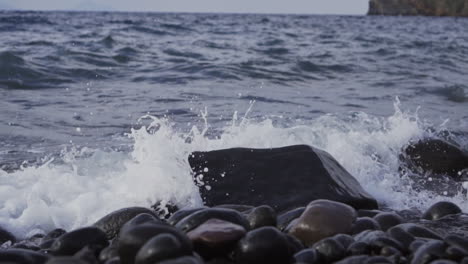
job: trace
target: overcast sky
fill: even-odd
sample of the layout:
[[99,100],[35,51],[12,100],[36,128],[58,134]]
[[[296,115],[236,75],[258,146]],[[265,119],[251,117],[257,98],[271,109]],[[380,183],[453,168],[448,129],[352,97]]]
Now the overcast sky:
[[35,10],[103,10],[126,11],[148,11],[171,12],[222,12],[245,13],[288,13],[311,14],[366,14],[368,6],[368,0],[0,0],[0,8],[9,8]]

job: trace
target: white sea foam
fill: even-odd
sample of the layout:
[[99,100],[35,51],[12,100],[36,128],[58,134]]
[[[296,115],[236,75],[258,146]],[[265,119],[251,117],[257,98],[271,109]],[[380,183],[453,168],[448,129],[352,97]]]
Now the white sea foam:
[[217,138],[208,137],[209,123],[205,112],[202,116],[206,121],[202,129],[195,127],[188,133],[177,132],[168,120],[147,116],[142,119],[149,120],[150,125],[131,131],[129,135],[133,141],[133,150],[127,153],[85,149],[71,149],[64,151],[61,162],[51,161],[36,167],[27,167],[12,173],[0,172],[0,225],[22,237],[60,227],[68,230],[92,223],[107,213],[120,208],[130,206],[150,206],[159,201],[174,203],[180,206],[193,206],[202,204],[197,189],[193,183],[187,158],[192,151],[239,147],[269,148],[297,144],[308,144],[328,151],[359,180],[363,187],[382,203],[396,209],[416,207],[423,210],[437,200],[450,200],[461,206],[464,211],[468,211],[468,207],[462,195],[450,198],[413,190],[406,179],[399,175],[398,155],[403,147],[410,141],[428,136],[423,123],[418,119],[417,114],[402,111],[397,100],[394,115],[387,117],[376,117],[360,112],[353,113],[345,117],[329,114],[308,123],[286,128],[273,125],[273,121],[269,119],[254,122],[245,117],[238,119],[236,114],[231,125],[225,127]]

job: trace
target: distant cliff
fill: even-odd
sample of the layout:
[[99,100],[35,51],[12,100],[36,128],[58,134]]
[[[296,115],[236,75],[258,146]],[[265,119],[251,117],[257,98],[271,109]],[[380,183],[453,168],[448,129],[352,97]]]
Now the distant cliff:
[[438,16],[468,16],[468,0],[370,0],[368,15],[411,15]]

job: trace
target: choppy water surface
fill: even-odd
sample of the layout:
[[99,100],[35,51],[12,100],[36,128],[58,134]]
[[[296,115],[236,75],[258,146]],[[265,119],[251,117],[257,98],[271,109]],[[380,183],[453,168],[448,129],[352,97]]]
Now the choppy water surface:
[[467,211],[466,198],[461,194],[452,198],[414,191],[398,173],[398,154],[409,141],[429,136],[447,137],[468,150],[468,20],[451,18],[195,14],[25,12],[0,12],[0,223],[22,235],[59,226],[68,229],[90,223],[112,210],[131,205],[147,206],[162,200],[183,206],[200,204],[197,189],[192,183],[187,157],[191,151],[235,147],[274,147],[292,144],[310,144],[327,150],[343,164],[380,203],[397,209],[414,207],[422,209],[439,199],[452,199]]

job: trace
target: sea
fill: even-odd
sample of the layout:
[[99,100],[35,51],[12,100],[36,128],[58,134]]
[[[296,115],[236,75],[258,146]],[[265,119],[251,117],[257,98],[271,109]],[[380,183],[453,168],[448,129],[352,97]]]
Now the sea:
[[176,205],[182,208],[203,205],[187,159],[191,152],[237,147],[268,148],[299,144],[306,144],[326,150],[338,160],[382,206],[396,210],[424,210],[436,201],[451,200],[468,213],[467,197],[463,192],[450,196],[416,188],[401,171],[400,154],[407,145],[425,138],[442,138],[468,151],[468,19],[458,18],[313,15],[154,13],[98,12],[48,12],[0,11],[0,225],[20,237],[46,232],[58,227],[68,230],[90,224],[111,211],[129,206]]

